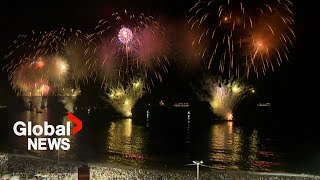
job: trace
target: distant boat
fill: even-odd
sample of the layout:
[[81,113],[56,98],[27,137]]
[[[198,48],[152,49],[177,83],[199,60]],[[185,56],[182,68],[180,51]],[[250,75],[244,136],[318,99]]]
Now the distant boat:
[[260,107],[271,107],[271,103],[258,103],[257,106]]
[[173,104],[173,107],[178,107],[181,108],[188,107],[191,105],[188,103],[177,103]]

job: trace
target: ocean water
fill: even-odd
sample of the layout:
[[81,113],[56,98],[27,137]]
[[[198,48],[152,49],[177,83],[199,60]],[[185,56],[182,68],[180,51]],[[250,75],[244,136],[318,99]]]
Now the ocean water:
[[[206,168],[229,170],[236,170],[270,172],[278,172],[320,174],[320,147],[317,136],[305,136],[306,129],[288,131],[285,125],[276,128],[271,125],[250,126],[237,120],[231,121],[225,121],[217,120],[207,112],[202,112],[203,109],[188,107],[184,108],[152,107],[139,107],[134,110],[132,119],[120,117],[110,109],[99,109],[91,108],[89,113],[87,108],[75,110],[74,114],[83,121],[83,129],[76,135],[70,137],[70,151],[27,151],[27,137],[18,137],[13,134],[12,127],[17,120],[30,121],[34,124],[43,124],[43,121],[47,121],[51,124],[65,124],[68,120],[66,113],[51,107],[40,113],[30,111],[14,106],[18,108],[1,109],[2,125],[1,150],[19,154],[28,154],[58,160],[69,160],[103,164],[109,162],[137,167],[151,168],[194,169],[191,165],[194,160],[202,160]],[[264,115],[263,119],[273,118]]]

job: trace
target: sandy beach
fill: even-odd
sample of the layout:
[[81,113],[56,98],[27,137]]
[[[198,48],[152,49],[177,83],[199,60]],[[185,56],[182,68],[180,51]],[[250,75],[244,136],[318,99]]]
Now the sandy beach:
[[[107,179],[117,180],[118,179],[125,179],[129,180],[133,179],[152,180],[164,179],[169,180],[173,179],[176,180],[196,179],[197,174],[195,166],[193,170],[158,169],[140,168],[114,163],[106,163],[102,164],[90,163],[87,164],[74,162],[62,161],[58,163],[55,160],[43,159],[30,156],[4,154],[0,154],[0,166],[1,176],[6,175],[17,175],[22,179],[34,179],[34,175],[41,175],[49,179],[78,179],[78,167],[85,165],[90,169],[90,179],[96,180]],[[320,179],[320,176],[305,174],[300,174],[268,172],[235,171],[217,170],[200,168],[199,179],[204,180],[216,179],[219,180],[244,180],[248,179],[257,180],[316,180]]]

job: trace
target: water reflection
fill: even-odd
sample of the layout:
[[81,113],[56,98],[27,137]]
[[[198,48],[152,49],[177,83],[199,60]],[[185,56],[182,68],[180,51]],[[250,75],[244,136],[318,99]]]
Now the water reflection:
[[274,161],[266,160],[266,158],[271,158],[276,159],[276,157],[272,151],[266,152],[266,150],[259,147],[259,135],[257,130],[248,131],[234,126],[233,122],[228,122],[211,125],[211,132],[209,142],[209,160],[212,166],[216,169],[222,169],[243,170],[247,169],[251,170],[270,171],[278,164]]
[[191,142],[191,128],[190,113],[191,115],[190,111],[188,111],[187,116],[187,122],[185,134],[185,142],[186,144],[190,144]]
[[241,145],[240,136],[240,131],[234,131],[233,133],[233,122],[228,122],[228,124],[227,125],[223,124],[216,124],[211,127],[211,134],[210,145],[211,143],[209,157],[211,161],[215,162],[215,168],[222,169],[224,169],[227,165],[228,163],[228,166],[233,168],[234,169],[238,169],[237,162],[239,162],[239,153]]
[[110,160],[122,161],[126,161],[133,164],[142,164],[146,157],[146,142],[148,141],[148,137],[143,126],[133,125],[132,119],[128,118],[129,119],[123,119],[110,122],[112,123],[107,127],[106,142],[106,152],[111,153],[109,157]]
[[249,138],[249,148],[248,159],[249,169],[252,170],[257,170],[256,165],[258,165],[260,164],[255,162],[259,162],[258,157],[258,142],[259,144],[258,131],[256,130],[254,130],[251,134]]
[[146,115],[146,127],[149,128],[150,124],[149,122],[150,112],[151,111],[147,110]]
[[191,114],[190,110],[188,111],[187,112],[187,120],[184,139],[185,147],[184,157],[185,159],[189,159],[191,158],[191,154],[190,150],[192,145],[191,142]]
[[[69,136],[65,135],[67,136],[63,136],[60,138],[68,138],[70,141],[70,149],[66,151],[61,149],[57,151],[57,158],[60,159],[60,158],[67,159],[76,159],[78,155],[76,152],[78,152],[80,148],[80,141],[82,140],[78,135],[74,136],[74,135]],[[61,124],[65,125],[63,126],[67,126],[67,122],[70,122],[67,115],[66,115],[62,117],[62,122]],[[70,125],[71,133],[72,131],[72,129],[76,126],[75,124],[71,122]]]
[[[32,150],[28,151],[27,147],[28,143],[28,140],[29,136],[23,136],[19,137],[14,134],[12,129],[13,125],[16,121],[22,121],[26,124],[30,121],[31,121],[33,126],[36,125],[43,125],[43,121],[47,121],[48,112],[46,110],[42,113],[37,113],[34,111],[22,111],[22,112],[15,114],[11,113],[10,115],[9,113],[9,118],[12,122],[9,123],[9,128],[10,126],[11,131],[9,134],[8,140],[9,146],[13,149],[18,150],[24,153],[30,153],[40,155],[44,155],[48,154],[44,151],[40,151]],[[39,138],[45,137],[44,135],[40,135]],[[34,138],[37,136],[32,136],[29,138]]]
[[[42,125],[44,121],[48,121],[52,125],[62,124],[66,125],[68,119],[66,115],[61,115],[47,109],[42,113],[38,113],[29,111],[13,112],[9,114],[9,119],[13,121],[10,125],[11,134],[9,137],[11,147],[41,156],[56,159],[75,159],[88,153],[99,161],[106,162],[106,160],[131,165],[142,165],[168,163],[177,164],[178,168],[186,161],[190,162],[201,157],[205,164],[211,166],[216,169],[222,169],[262,171],[271,171],[282,168],[284,163],[282,159],[284,155],[278,152],[279,143],[274,145],[275,139],[266,140],[262,130],[246,129],[245,127],[237,126],[233,121],[212,124],[207,126],[200,126],[193,112],[185,111],[183,115],[183,119],[177,119],[169,122],[162,119],[153,118],[155,113],[150,111],[145,111],[140,119],[127,119],[99,121],[94,121],[95,117],[91,117],[90,122],[96,122],[90,124],[84,121],[84,127],[83,131],[75,136],[70,136],[70,151],[27,151],[27,137],[18,137],[14,135],[12,131],[13,123],[19,120],[26,122],[31,120],[34,126],[37,124]],[[88,136],[93,137],[93,146],[85,141]],[[90,128],[90,134],[85,134],[85,128]],[[76,126],[71,122],[71,128]]]
[[[43,127],[45,120],[50,125],[56,126],[62,124],[66,126],[69,120],[67,115],[58,115],[54,112],[51,112],[48,108],[41,113],[38,113],[34,111],[30,111],[10,112],[9,115],[9,128],[11,131],[9,132],[8,141],[9,147],[13,150],[18,153],[35,155],[39,157],[51,158],[59,160],[60,159],[75,159],[77,155],[75,152],[79,150],[79,141],[78,136],[60,136],[56,138],[68,138],[70,141],[70,149],[65,151],[61,149],[59,150],[48,150],[50,149],[44,150],[28,150],[28,138],[34,139],[35,138],[49,138],[42,134],[39,136],[31,135],[33,136],[16,136],[13,132],[12,128],[15,122],[19,121],[23,121],[27,125],[28,121],[32,123],[32,126],[39,125]],[[71,122],[70,125],[71,129],[76,125]],[[47,147],[48,149],[48,144]]]

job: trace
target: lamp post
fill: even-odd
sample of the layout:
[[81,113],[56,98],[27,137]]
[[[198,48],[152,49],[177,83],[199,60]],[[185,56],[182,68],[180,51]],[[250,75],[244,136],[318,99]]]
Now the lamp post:
[[197,180],[199,180],[199,166],[203,164],[203,161],[193,161],[194,164],[197,165]]
[[58,148],[58,166],[60,163],[60,152]]

